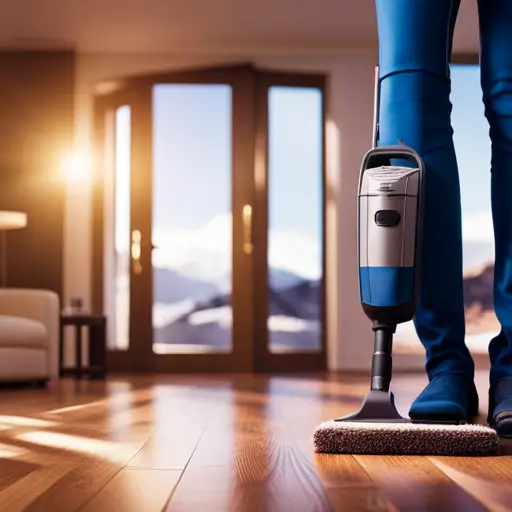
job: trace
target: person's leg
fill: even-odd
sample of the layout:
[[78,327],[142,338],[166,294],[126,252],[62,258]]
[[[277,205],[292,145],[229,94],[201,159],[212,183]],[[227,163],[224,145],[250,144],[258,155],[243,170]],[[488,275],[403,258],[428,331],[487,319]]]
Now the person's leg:
[[473,383],[474,363],[465,344],[465,321],[463,299],[461,206],[458,170],[454,148],[451,121],[449,62],[454,27],[460,0],[376,0],[376,9],[379,40],[380,92],[379,145],[394,145],[401,141],[418,151],[426,165],[426,177],[421,285],[418,307],[414,320],[417,333],[426,350],[426,368],[430,383],[413,404],[409,413],[412,418],[437,419],[451,418],[464,420],[478,409],[478,397]]
[[[496,314],[502,328],[500,333],[489,343],[489,354],[491,363],[490,380],[491,394],[490,421],[500,413],[508,413],[512,418],[512,49],[512,0],[479,0],[479,12],[481,51],[481,78],[485,111],[489,124],[492,147],[491,168],[491,194],[495,241],[494,302]],[[512,434],[512,419],[503,420],[500,430],[507,429]]]

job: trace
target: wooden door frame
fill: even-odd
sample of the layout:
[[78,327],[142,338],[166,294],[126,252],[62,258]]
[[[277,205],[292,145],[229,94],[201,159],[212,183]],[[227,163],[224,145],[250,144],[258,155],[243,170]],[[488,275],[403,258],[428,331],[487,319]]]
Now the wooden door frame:
[[[233,311],[232,334],[232,351],[228,353],[212,352],[196,354],[185,353],[155,354],[149,345],[146,354],[146,368],[158,372],[218,372],[251,371],[254,347],[254,328],[252,315],[244,315],[243,311],[253,311],[253,257],[242,252],[243,240],[243,227],[241,214],[244,204],[254,204],[254,190],[252,176],[254,156],[254,106],[251,100],[253,96],[253,78],[251,70],[244,66],[238,66],[230,69],[212,68],[208,70],[192,70],[146,78],[139,78],[136,87],[148,88],[149,93],[145,96],[152,98],[150,91],[155,83],[162,84],[229,84],[232,88],[232,163],[231,184],[232,246],[231,265],[232,271],[231,306]],[[145,132],[148,137],[145,152],[145,162],[152,162],[152,140],[149,136],[152,129],[152,119],[148,117]],[[152,164],[146,174],[150,177],[142,186],[147,191],[145,202],[152,203]],[[151,208],[146,207],[147,217],[143,230],[150,232],[152,223]],[[146,289],[143,293],[145,304],[152,305],[152,289]],[[152,345],[152,329],[141,331],[141,338],[150,340]],[[151,326],[151,318],[139,323],[142,328]],[[150,252],[146,251],[146,265],[150,267]],[[152,103],[145,111],[152,113]],[[150,306],[147,313],[151,313]]]
[[[120,106],[123,100],[137,101],[130,91],[150,90],[155,83],[226,83],[226,76],[239,76],[241,81],[237,98],[233,95],[233,137],[238,137],[238,143],[232,142],[232,170],[233,252],[232,261],[234,272],[247,273],[252,277],[243,280],[246,287],[242,299],[250,312],[247,316],[239,314],[236,321],[243,323],[239,327],[248,334],[240,345],[243,349],[236,353],[180,354],[165,355],[150,353],[139,346],[129,351],[107,351],[107,361],[109,372],[173,372],[322,371],[327,367],[326,325],[326,261],[325,244],[326,222],[326,153],[325,134],[326,112],[326,77],[320,74],[266,71],[244,62],[239,65],[188,69],[109,80],[108,84],[115,84],[117,90],[103,94],[101,84],[94,99],[94,137],[96,153],[96,169],[103,169],[105,133],[105,107],[112,102]],[[256,174],[262,172],[261,160],[258,164],[257,144],[264,148],[264,176],[268,173],[266,159],[268,145],[266,124],[268,120],[266,92],[268,85],[286,85],[318,88],[322,91],[323,111],[323,139],[322,256],[322,319],[321,351],[312,353],[270,354],[267,347],[268,334],[266,326],[267,298],[267,189],[254,187]],[[92,265],[92,303],[94,311],[103,312],[104,252],[104,182],[102,173],[97,173],[92,196]],[[243,235],[241,222],[235,222],[235,212],[241,211],[243,204],[251,204],[258,219],[254,225],[255,237],[262,243],[249,258],[241,251]],[[138,129],[146,144],[150,144],[152,127],[150,106],[146,105],[147,115],[138,120]],[[234,168],[246,167],[253,180],[235,179]],[[151,263],[151,251],[145,251],[141,256],[143,266]],[[152,303],[152,290],[140,289],[141,293]],[[151,174],[152,154],[146,154],[144,158]],[[233,276],[233,286],[243,281]],[[148,207],[149,223],[151,222],[151,213]],[[235,314],[232,331],[235,332]]]
[[[242,211],[243,204],[253,204],[254,191],[251,178],[254,158],[254,133],[253,76],[246,65],[227,68],[214,68],[203,70],[189,70],[116,81],[120,90],[95,98],[95,140],[98,148],[103,148],[105,139],[105,121],[106,106],[111,103],[117,107],[127,101],[132,107],[132,165],[136,172],[131,173],[131,215],[130,230],[140,229],[144,237],[151,236],[152,226],[152,211],[150,198],[152,193],[152,88],[155,83],[162,84],[168,83],[227,84],[232,85],[232,166],[231,185],[232,211]],[[194,354],[154,354],[152,348],[151,309],[152,301],[152,279],[146,275],[135,275],[130,267],[130,287],[135,290],[130,295],[130,327],[136,331],[130,332],[130,348],[126,351],[107,351],[107,359],[109,371],[154,372],[207,372],[251,371],[254,348],[252,334],[254,328],[252,315],[235,314],[232,326],[233,338],[232,352],[224,353],[218,352]],[[241,252],[243,231],[241,218],[233,216],[233,245],[232,260],[233,278],[232,282],[233,308],[243,310],[253,311],[252,258]],[[95,310],[103,311],[104,255],[104,180],[97,176],[93,202],[93,304]],[[143,243],[141,257],[142,268],[151,268],[151,244]],[[104,157],[102,149],[98,153],[98,170]],[[144,340],[136,346],[132,346],[132,338]],[[132,302],[135,294],[139,302],[139,308]],[[249,333],[243,337],[234,335],[240,332]]]
[[[284,372],[325,371],[327,364],[327,348],[326,329],[327,325],[326,288],[326,201],[327,191],[326,160],[326,120],[327,116],[326,97],[326,77],[322,74],[299,74],[290,72],[260,71],[257,76],[256,95],[256,111],[257,119],[256,138],[257,142],[256,153],[256,182],[261,186],[256,186],[255,211],[257,218],[255,223],[257,243],[255,247],[256,286],[255,293],[257,297],[255,315],[256,338],[258,342],[255,346],[255,370],[261,372]],[[320,342],[321,346],[319,351],[301,352],[271,353],[269,349],[269,332],[267,327],[269,290],[267,273],[268,269],[268,193],[269,169],[268,92],[272,86],[307,88],[319,89],[322,97],[322,163],[321,167],[322,193],[321,207],[322,211],[322,274],[320,286],[322,303],[320,320],[321,324]]]
[[[95,95],[93,111],[93,132],[95,169],[92,192],[92,249],[91,253],[92,267],[91,299],[93,312],[104,313],[104,278],[105,270],[104,266],[105,246],[104,242],[105,228],[105,210],[104,206],[106,189],[104,176],[106,155],[109,148],[106,147],[107,127],[106,114],[115,115],[116,109],[124,105],[131,105],[132,99],[128,90],[120,89],[105,95]],[[138,370],[136,363],[137,359],[131,350],[109,351],[107,343],[106,363],[109,371],[133,372]]]

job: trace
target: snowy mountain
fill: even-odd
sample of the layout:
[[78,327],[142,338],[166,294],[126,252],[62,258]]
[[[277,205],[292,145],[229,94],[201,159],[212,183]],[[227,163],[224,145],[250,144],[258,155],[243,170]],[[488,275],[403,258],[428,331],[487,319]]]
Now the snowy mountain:
[[479,273],[464,278],[464,304],[466,309],[476,306],[483,311],[488,311],[492,310],[494,305],[493,288],[494,266],[493,264],[489,264],[482,269]]
[[[225,295],[229,294],[230,289],[223,293],[223,290],[211,283],[187,277],[175,271],[165,268],[153,268],[153,296],[155,302],[165,304],[175,303],[190,300],[198,302],[209,300],[213,297],[224,294]],[[286,290],[309,282],[296,274],[278,269],[271,268],[269,271],[269,286],[276,291]]]
[[163,268],[153,268],[153,301],[160,303],[173,303],[185,300],[201,301],[209,298],[219,293],[219,289],[214,284],[186,277],[171,270]]
[[465,274],[473,274],[480,271],[494,261],[494,242],[476,241],[465,241],[463,245],[463,265]]
[[[153,241],[158,248],[153,251],[153,265],[161,269],[169,269],[184,277],[213,284],[220,290],[228,291],[232,265],[232,221],[230,213],[217,216],[201,228],[194,230],[155,230]],[[321,274],[321,249],[315,241],[296,233],[271,230],[269,237],[269,265],[273,269],[272,276],[278,272],[282,273],[277,279],[285,281],[289,277],[293,283],[296,275],[306,279],[318,279]]]
[[[195,302],[186,300],[178,304],[156,305],[153,311],[154,325],[154,342],[165,345],[185,343],[192,345],[228,350],[231,342],[232,312],[230,295],[219,294],[206,300]],[[322,299],[320,293],[321,289],[318,282],[300,280],[295,284],[280,290],[270,289],[268,306],[270,342],[273,347],[282,350],[317,350],[320,342],[321,313]]]

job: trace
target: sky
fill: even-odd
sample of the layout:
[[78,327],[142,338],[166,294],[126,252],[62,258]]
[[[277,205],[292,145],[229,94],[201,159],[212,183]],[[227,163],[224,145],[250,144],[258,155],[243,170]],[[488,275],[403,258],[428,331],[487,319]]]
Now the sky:
[[458,161],[461,186],[463,217],[464,239],[468,241],[481,242],[493,242],[490,211],[490,144],[488,123],[484,116],[479,67],[472,65],[454,65],[452,69],[452,92],[451,97],[453,106],[452,117],[452,124],[454,131],[454,143]]
[[[232,89],[226,84],[163,84],[155,86],[153,92],[154,165],[153,199],[153,240],[162,249],[153,257],[156,264],[178,267],[184,272],[205,275],[198,268],[200,263],[207,264],[208,252],[217,255],[215,264],[225,267],[217,271],[224,274],[231,263],[231,226],[232,164],[231,157],[233,128],[231,124]],[[318,278],[321,272],[322,220],[322,99],[320,90],[311,88],[271,87],[269,91],[269,226],[271,234],[269,238],[269,258],[272,265],[312,278]]]
[[[162,248],[154,254],[160,264],[177,266],[196,261],[196,266],[208,258],[208,251],[227,268],[231,261],[231,186],[232,90],[228,84],[163,84],[153,87],[154,158],[153,209],[153,241]],[[269,185],[270,259],[277,267],[284,267],[295,258],[296,266],[289,269],[312,277],[319,274],[321,266],[321,211],[322,205],[321,172],[322,158],[320,134],[322,103],[320,90],[307,88],[273,87],[269,90]],[[492,255],[492,226],[490,212],[490,144],[481,96],[478,66],[453,65],[452,70],[452,122],[461,184],[465,259],[468,266],[484,264]],[[123,226],[129,213],[128,182],[122,178],[129,166],[129,108],[123,106],[118,112],[117,152],[119,176],[117,213]],[[129,232],[125,229],[117,232],[118,246],[129,247]]]
[[229,213],[231,206],[231,138],[232,134],[231,117],[232,90],[229,85],[217,84],[163,84],[153,87],[153,156],[154,160],[153,189],[154,207],[153,228],[161,230],[168,229],[196,230],[204,226],[216,215]]
[[[160,228],[199,229],[220,214],[229,214],[231,206],[231,138],[232,134],[231,117],[232,90],[228,85],[162,84],[154,88],[154,193],[155,207],[154,226]],[[272,87],[269,92],[269,193],[271,229],[299,230],[306,236],[317,239],[321,231],[320,217],[321,197],[321,94],[319,90],[307,88]]]

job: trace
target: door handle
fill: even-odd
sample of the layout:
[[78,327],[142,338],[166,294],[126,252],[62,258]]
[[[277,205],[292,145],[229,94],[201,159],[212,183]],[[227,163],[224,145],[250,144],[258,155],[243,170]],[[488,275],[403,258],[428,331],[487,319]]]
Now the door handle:
[[245,254],[252,254],[253,250],[252,235],[252,205],[246,204],[243,208],[243,217],[244,235],[243,250]]
[[131,253],[133,270],[135,274],[139,274],[142,272],[141,257],[141,240],[142,238],[140,230],[132,230],[132,236]]

